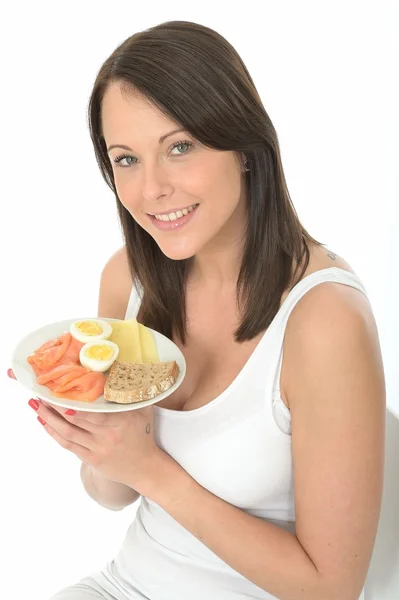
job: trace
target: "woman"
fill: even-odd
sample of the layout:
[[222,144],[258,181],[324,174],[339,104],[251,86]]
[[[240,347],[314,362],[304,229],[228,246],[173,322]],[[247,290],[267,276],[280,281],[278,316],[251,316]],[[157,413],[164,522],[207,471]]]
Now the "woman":
[[100,284],[99,317],[136,318],[171,338],[181,348],[187,363],[187,374],[179,389],[153,407],[117,414],[74,413],[42,402],[30,401],[47,433],[82,460],[81,477],[87,493],[98,503],[110,509],[121,509],[141,498],[139,507],[119,555],[100,571],[56,594],[53,600],[126,599],[176,600],[205,599],[357,600],[362,592],[376,534],[381,498],[384,444],[385,388],[378,333],[364,286],[349,264],[311,237],[299,222],[287,191],[276,133],[245,66],[230,44],[210,28],[187,22],[168,22],[134,35],[121,44],[99,69],[89,105],[90,130],[99,167],[115,196],[126,244],[105,265]]

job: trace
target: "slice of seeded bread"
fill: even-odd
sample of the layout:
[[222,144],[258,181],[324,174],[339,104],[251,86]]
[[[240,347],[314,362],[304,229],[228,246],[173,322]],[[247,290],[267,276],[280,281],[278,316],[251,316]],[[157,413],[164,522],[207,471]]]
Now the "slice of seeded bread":
[[105,385],[104,394],[105,400],[118,403],[127,404],[152,399],[163,392],[169,389],[175,382],[179,373],[179,368],[176,361],[152,363],[128,363],[119,361],[115,361],[111,368],[110,372]]

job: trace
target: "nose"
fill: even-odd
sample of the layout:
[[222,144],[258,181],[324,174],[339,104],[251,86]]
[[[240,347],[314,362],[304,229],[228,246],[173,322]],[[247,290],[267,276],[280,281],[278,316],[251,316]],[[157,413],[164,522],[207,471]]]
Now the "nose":
[[157,162],[152,162],[154,163],[144,165],[142,171],[142,196],[151,203],[159,199],[160,197],[168,195],[171,191],[171,185],[165,167]]

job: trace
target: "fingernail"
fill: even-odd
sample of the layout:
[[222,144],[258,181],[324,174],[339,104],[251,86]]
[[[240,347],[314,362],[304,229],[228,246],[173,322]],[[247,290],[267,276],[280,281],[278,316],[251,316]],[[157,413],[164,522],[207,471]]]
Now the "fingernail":
[[44,425],[47,423],[39,416],[38,415],[37,420],[43,425]]
[[31,399],[30,399],[28,403],[30,407],[34,409],[36,412],[39,408],[39,402],[37,400]]
[[76,415],[76,411],[75,411],[72,409],[68,409],[65,413],[65,415],[67,415],[71,416]]
[[16,379],[15,375],[12,369],[11,368],[7,370],[7,373],[8,377],[13,378],[11,379]]

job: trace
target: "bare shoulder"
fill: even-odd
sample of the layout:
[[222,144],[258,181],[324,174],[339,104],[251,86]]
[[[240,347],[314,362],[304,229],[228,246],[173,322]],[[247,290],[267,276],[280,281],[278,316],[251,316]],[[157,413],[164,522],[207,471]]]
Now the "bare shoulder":
[[330,339],[333,333],[332,328],[340,332],[340,336],[345,335],[344,328],[359,325],[370,328],[377,334],[375,321],[370,301],[365,294],[353,286],[331,281],[326,281],[314,287],[306,293],[296,305],[291,314],[287,324],[286,335],[286,340],[294,346],[298,343],[321,343],[324,338]]
[[98,310],[98,316],[114,318],[124,318],[132,287],[133,282],[129,266],[126,248],[124,245],[114,253],[105,264],[101,274]]
[[110,277],[119,277],[121,274],[125,276],[130,278],[130,284],[132,281],[129,266],[127,253],[126,246],[123,246],[113,253],[106,263],[103,269],[103,275]]
[[[344,340],[355,342],[362,344],[367,336],[369,344],[379,351],[379,341],[378,332],[372,308],[368,299],[361,291],[351,286],[333,282],[325,282],[314,287],[305,294],[297,304],[291,314],[287,324],[284,343],[284,358],[281,376],[281,386],[283,401],[290,407],[290,392],[296,385],[295,376],[297,372],[298,356],[306,345],[308,353],[317,352],[319,347],[324,344],[329,345],[333,352],[334,339],[337,346],[344,344]],[[316,272],[333,266],[357,275],[349,263],[335,253],[325,248],[317,248],[311,255],[310,263],[304,277]]]
[[324,247],[315,247],[311,248],[311,252],[310,261],[305,276],[315,271],[330,267],[334,267],[349,271],[354,274],[356,273],[350,264],[341,256],[332,250],[323,246]]
[[[298,353],[298,344],[309,344],[309,348],[315,347],[319,344],[330,341],[335,332],[339,332],[340,337],[353,333],[364,327],[373,332],[372,338],[378,337],[373,312],[368,298],[357,288],[341,283],[327,281],[315,286],[304,295],[296,305],[291,314],[287,324],[284,349],[286,362],[290,362],[290,353]],[[355,271],[345,259],[326,247],[317,247],[311,249],[310,261],[307,269],[303,276],[303,279],[315,272],[334,267],[344,270],[356,275]]]

